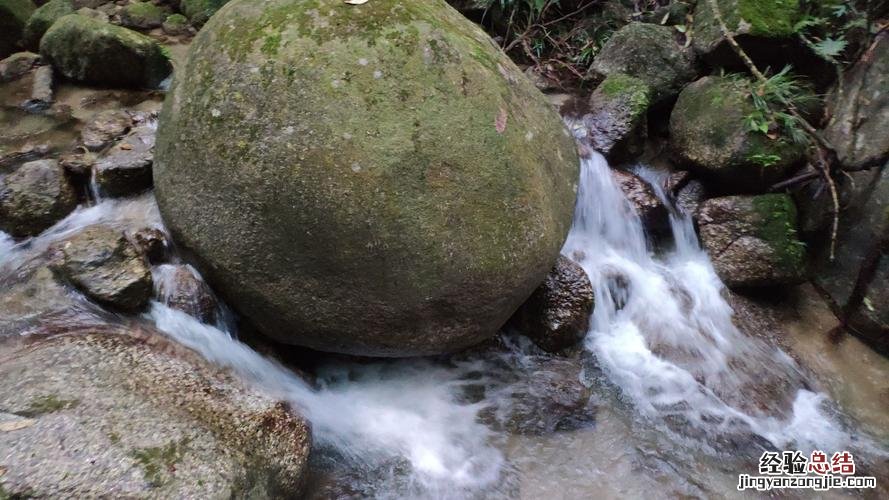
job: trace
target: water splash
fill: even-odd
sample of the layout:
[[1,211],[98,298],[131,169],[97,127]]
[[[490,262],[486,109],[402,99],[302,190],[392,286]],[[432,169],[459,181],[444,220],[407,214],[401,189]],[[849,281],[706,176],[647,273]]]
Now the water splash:
[[[673,208],[662,188],[664,174],[640,167],[636,172],[649,183],[669,209],[675,248],[659,259],[649,250],[641,221],[611,175],[606,159],[596,152],[583,159],[574,223],[562,252],[579,263],[587,271],[596,292],[596,304],[585,343],[609,379],[631,401],[637,411],[685,436],[696,436],[707,442],[726,435],[758,435],[776,446],[796,446],[810,449],[817,446],[848,446],[853,439],[832,416],[824,412],[825,397],[810,390],[806,377],[796,363],[779,348],[740,332],[733,322],[733,310],[722,295],[726,292],[704,251],[700,248],[690,216]],[[803,418],[818,418],[819,425],[800,433],[799,422]]]

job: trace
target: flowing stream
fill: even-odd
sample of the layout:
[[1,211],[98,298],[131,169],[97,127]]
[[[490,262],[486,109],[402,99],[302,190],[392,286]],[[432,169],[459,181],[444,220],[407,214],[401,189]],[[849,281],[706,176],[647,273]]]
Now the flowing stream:
[[[635,212],[612,178],[607,161],[594,152],[583,160],[574,223],[562,252],[583,266],[596,291],[596,304],[583,349],[572,363],[542,352],[526,341],[505,334],[499,347],[435,358],[358,363],[333,357],[319,365],[312,383],[240,342],[229,320],[209,325],[157,301],[143,317],[174,340],[198,352],[214,363],[232,368],[248,382],[292,404],[311,421],[315,440],[313,494],[318,498],[533,498],[733,496],[738,473],[756,474],[757,457],[765,450],[852,450],[862,467],[886,467],[885,438],[871,439],[823,392],[804,368],[767,339],[749,336],[736,329],[725,291],[699,244],[689,215],[678,212],[661,188],[664,174],[639,166],[635,172],[649,183],[670,208],[674,248],[655,253]],[[0,278],[8,280],[18,269],[29,266],[52,243],[90,224],[103,223],[122,228],[163,227],[152,195],[123,200],[104,199],[94,206],[82,207],[40,236],[18,244],[0,232]],[[570,382],[590,388],[589,403],[573,418],[581,422],[560,431],[543,433],[509,433],[504,426],[531,381],[557,364]],[[84,303],[82,313],[97,323],[112,320],[100,310]],[[157,266],[154,275],[163,278],[165,270]]]

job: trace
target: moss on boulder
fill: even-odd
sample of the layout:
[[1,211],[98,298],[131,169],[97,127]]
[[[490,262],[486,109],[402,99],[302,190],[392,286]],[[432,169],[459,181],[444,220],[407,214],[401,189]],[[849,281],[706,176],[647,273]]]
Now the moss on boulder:
[[166,18],[167,12],[150,2],[135,2],[126,6],[121,10],[120,15],[121,25],[131,28],[138,29],[151,29],[160,27]]
[[180,5],[180,11],[188,18],[190,22],[196,26],[202,26],[214,14],[230,0],[181,0]]
[[40,40],[45,33],[55,21],[64,16],[75,12],[74,6],[72,0],[51,0],[38,8],[31,16],[26,24],[24,29],[23,42],[26,48],[35,50],[38,49]]
[[235,0],[213,17],[195,39],[183,71],[176,78],[161,115],[154,169],[156,192],[163,216],[178,242],[193,252],[210,282],[265,333],[280,340],[323,350],[386,356],[430,354],[458,349],[491,337],[544,278],[555,261],[572,220],[578,165],[574,142],[547,101],[479,28],[442,2],[377,0],[356,7],[334,0],[274,0],[260,4],[246,0]]
[[[726,25],[742,48],[763,72],[768,68],[776,71],[791,63],[798,71],[804,73],[818,83],[821,88],[830,83],[835,73],[829,62],[814,53],[809,46],[803,43],[795,31],[795,25],[802,15],[799,0],[715,0]],[[709,0],[700,0],[695,11],[692,42],[696,52],[711,65],[744,70],[744,65],[726,40]]]
[[806,257],[805,247],[797,237],[797,211],[793,200],[786,194],[770,194],[757,196],[733,196],[709,199],[702,204],[697,214],[702,245],[709,254],[718,275],[730,287],[745,287],[795,284],[804,280]]
[[0,0],[0,59],[4,58],[18,51],[26,23],[35,10],[35,5],[29,0]]
[[615,73],[608,76],[596,89],[590,97],[590,113],[582,118],[593,148],[604,154],[613,162],[619,162],[640,152],[647,133],[647,113],[653,93],[651,87],[639,79],[620,73]]
[[170,74],[172,67],[161,46],[153,40],[132,30],[73,13],[58,19],[46,33],[40,43],[40,55],[65,77],[86,83],[112,86],[155,87]]
[[628,25],[615,32],[593,61],[591,71],[604,77],[619,73],[637,78],[652,88],[652,101],[658,102],[676,96],[685,84],[695,78],[696,74],[693,52],[677,43],[672,28],[653,24],[637,22]]
[[746,191],[763,191],[786,176],[803,159],[804,147],[782,138],[772,139],[760,132],[750,130],[744,120],[754,109],[747,82],[739,78],[709,76],[695,82],[684,89],[678,99],[670,117],[670,131],[673,147],[679,158],[719,187],[731,192]]

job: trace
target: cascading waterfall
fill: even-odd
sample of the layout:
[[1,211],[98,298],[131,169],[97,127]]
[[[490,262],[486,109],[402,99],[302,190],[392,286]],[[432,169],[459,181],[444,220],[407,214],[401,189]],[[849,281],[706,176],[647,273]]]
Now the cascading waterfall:
[[[812,390],[805,374],[786,353],[762,340],[744,335],[732,322],[732,310],[723,296],[725,290],[699,246],[690,217],[675,210],[661,188],[661,173],[640,167],[636,173],[649,182],[670,210],[675,249],[658,258],[649,246],[641,222],[612,177],[604,157],[593,152],[583,160],[574,223],[562,252],[583,266],[595,288],[596,303],[585,345],[609,385],[635,412],[681,440],[691,439],[693,450],[706,450],[723,435],[759,436],[766,446],[839,449],[865,445],[860,437],[846,430],[828,410],[827,397]],[[202,354],[210,361],[234,370],[249,382],[293,404],[311,421],[318,450],[329,450],[354,470],[362,493],[378,497],[465,498],[511,496],[505,478],[515,472],[511,457],[503,451],[503,439],[481,421],[479,413],[495,404],[493,391],[481,402],[467,403],[461,393],[482,374],[504,369],[490,360],[412,360],[360,364],[334,361],[320,369],[314,385],[238,341],[225,322],[212,326],[156,301],[144,317],[172,339]],[[120,228],[163,227],[152,195],[123,200],[104,200],[91,207],[81,207],[39,237],[17,244],[0,232],[0,278],[11,276],[20,265],[36,258],[53,243],[86,226],[102,222]],[[518,359],[510,369],[521,371],[527,352],[516,348],[508,354]],[[164,278],[164,269],[155,267],[155,277]]]

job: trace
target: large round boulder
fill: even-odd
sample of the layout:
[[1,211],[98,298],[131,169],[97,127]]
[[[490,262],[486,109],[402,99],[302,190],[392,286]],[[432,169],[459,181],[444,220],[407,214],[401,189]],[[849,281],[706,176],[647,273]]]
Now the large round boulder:
[[377,0],[356,7],[337,0],[273,0],[265,2],[234,0],[213,16],[197,37],[165,103],[158,133],[154,177],[160,209],[177,242],[191,251],[210,282],[263,332],[280,340],[322,350],[381,356],[422,355],[458,349],[491,337],[544,278],[555,261],[572,219],[578,163],[574,142],[547,101],[481,30],[441,1]]

